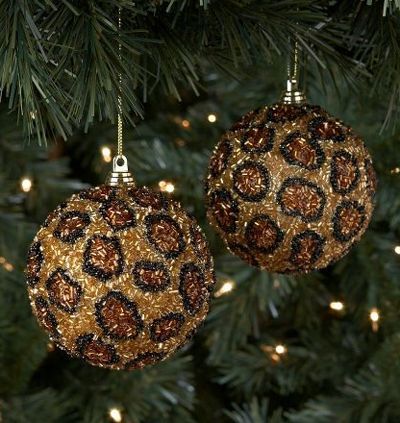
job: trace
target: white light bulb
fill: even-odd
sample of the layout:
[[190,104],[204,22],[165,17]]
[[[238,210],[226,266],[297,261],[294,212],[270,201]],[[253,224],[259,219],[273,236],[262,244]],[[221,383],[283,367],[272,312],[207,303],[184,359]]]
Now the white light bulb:
[[27,193],[28,192],[31,190],[32,186],[32,180],[26,177],[22,179],[20,184],[21,186],[22,191]]
[[276,345],[275,350],[276,353],[280,355],[285,354],[287,350],[285,346],[280,344],[278,345]]
[[104,146],[101,148],[101,152],[103,159],[106,163],[110,163],[112,160],[112,154],[111,150],[108,146]]
[[109,415],[111,419],[115,422],[119,423],[122,422],[122,415],[121,411],[117,408],[111,408],[109,411]]
[[375,308],[373,308],[370,312],[370,318],[372,322],[377,322],[379,320],[380,316],[378,310]]
[[186,129],[190,127],[190,121],[186,119],[185,119],[181,121],[181,125],[185,128],[186,128]]
[[209,114],[208,117],[208,121],[211,123],[215,123],[217,119],[216,115],[214,114]]
[[330,308],[333,310],[340,311],[344,309],[344,304],[342,302],[338,301],[332,301],[330,304]]
[[214,295],[215,297],[219,297],[230,292],[234,289],[235,283],[232,281],[226,281],[221,287],[218,291],[216,291]]
[[158,184],[161,191],[164,192],[170,193],[174,192],[175,188],[175,187],[172,182],[161,180],[163,181],[159,181],[159,184]]

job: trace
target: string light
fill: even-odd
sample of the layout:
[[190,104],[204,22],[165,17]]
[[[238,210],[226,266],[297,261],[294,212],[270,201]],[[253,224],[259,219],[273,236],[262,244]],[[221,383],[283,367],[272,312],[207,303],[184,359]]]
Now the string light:
[[101,146],[101,152],[104,162],[109,163],[112,161],[112,153],[111,149],[107,146],[103,146],[102,148]]
[[9,262],[7,260],[5,257],[0,256],[0,264],[6,271],[10,272],[14,270],[14,266]]
[[399,245],[394,248],[394,252],[399,255],[400,255],[400,245]]
[[400,167],[397,167],[391,170],[392,175],[393,174],[397,174],[400,173]]
[[209,114],[208,117],[208,121],[211,123],[215,123],[217,120],[217,116],[214,114]]
[[277,344],[276,346],[266,345],[261,345],[260,347],[262,351],[268,355],[273,362],[277,363],[281,361],[283,357],[287,352],[287,347],[281,344]]
[[215,292],[214,296],[217,298],[230,292],[234,289],[235,285],[235,284],[233,281],[229,280],[227,281],[225,281],[221,287]]
[[32,181],[30,178],[26,177],[20,180],[22,181],[20,182],[21,190],[26,193],[27,193],[31,190],[32,186]]
[[158,183],[160,190],[160,191],[170,193],[174,192],[175,188],[175,187],[172,182],[167,181],[163,180],[162,180]]
[[186,129],[190,127],[190,121],[186,119],[183,119],[181,122],[182,127],[186,128]]
[[342,311],[344,308],[344,304],[342,302],[338,301],[332,301],[329,306],[330,306],[331,309],[337,311]]
[[117,408],[111,408],[109,411],[109,415],[112,421],[117,422],[117,423],[122,422],[122,415],[121,411]]
[[10,272],[13,271],[14,268],[12,264],[8,262],[3,265],[4,269]]
[[275,352],[280,355],[282,355],[286,353],[287,352],[287,348],[283,345],[281,344],[279,344],[275,346]]
[[373,308],[370,310],[370,314],[369,316],[372,323],[372,329],[375,333],[378,330],[379,326],[378,322],[380,318],[379,312],[377,308]]
[[376,322],[378,322],[379,318],[380,318],[378,310],[376,308],[372,308],[374,309],[371,309],[370,313],[370,317],[371,321]]

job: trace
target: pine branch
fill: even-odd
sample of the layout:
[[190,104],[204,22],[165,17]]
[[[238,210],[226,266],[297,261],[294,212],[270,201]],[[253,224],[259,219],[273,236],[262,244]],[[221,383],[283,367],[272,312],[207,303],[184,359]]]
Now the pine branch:
[[58,423],[61,421],[73,421],[67,417],[71,411],[71,401],[66,395],[58,393],[52,389],[45,389],[34,393],[15,397],[3,404],[0,403],[0,409],[3,413],[4,421],[11,423],[41,423],[45,421],[47,423]]
[[276,410],[270,418],[269,418],[268,414],[269,408],[268,400],[264,398],[259,401],[256,397],[253,397],[249,403],[245,403],[241,407],[234,403],[232,411],[226,411],[227,416],[235,423],[283,423],[283,418],[281,414],[280,410]]
[[[262,322],[270,316],[276,317],[278,313],[278,307],[292,290],[296,283],[293,278],[269,274],[249,267],[232,257],[225,257],[225,261],[220,260],[216,263],[221,276],[232,278],[236,286],[232,292],[214,301],[207,323],[206,329],[209,333],[209,342],[210,349],[209,362],[215,364],[225,361],[227,353],[246,343],[248,337],[258,337]],[[217,284],[216,291],[221,286]],[[223,321],[224,325],[219,324]]]
[[400,369],[396,358],[399,345],[399,336],[397,334],[382,345],[380,349],[368,363],[353,377],[349,377],[337,390],[339,394],[328,397],[321,396],[308,402],[302,411],[288,413],[287,416],[290,422],[305,423],[311,421],[319,423],[328,423],[334,419],[346,423],[357,421],[362,422],[378,421],[383,422],[395,421],[400,414],[398,392],[396,388]]
[[[345,47],[355,10],[339,9],[331,16],[331,10],[323,0],[311,3],[303,0],[270,1],[249,1],[225,0],[211,3],[193,1],[152,3],[117,0],[106,2],[39,1],[32,3],[13,0],[0,4],[0,23],[4,29],[0,35],[0,88],[12,108],[18,111],[27,136],[36,136],[41,143],[56,133],[65,138],[77,127],[88,128],[93,122],[106,119],[114,122],[116,115],[120,73],[124,76],[122,89],[125,120],[132,122],[134,114],[142,115],[141,96],[145,101],[158,85],[166,92],[180,98],[183,86],[199,91],[201,76],[200,65],[205,61],[234,75],[245,65],[257,66],[261,57],[271,61],[288,53],[288,36],[297,38],[302,48],[311,59],[323,66],[333,60],[349,79],[366,67],[373,75],[376,89],[383,84],[387,96],[388,87],[396,87],[389,100],[390,114],[398,106],[398,87],[397,57],[400,53],[398,42],[398,13],[393,13],[386,19],[379,14],[362,33],[352,31],[351,40],[357,39],[358,47],[354,51]],[[123,10],[123,26],[120,37],[116,20],[116,12],[120,6]],[[359,13],[368,14],[374,7],[365,5]],[[122,55],[119,61],[117,45],[120,40],[122,44]],[[391,54],[386,54],[386,45],[390,46]],[[385,60],[375,61],[378,56]]]

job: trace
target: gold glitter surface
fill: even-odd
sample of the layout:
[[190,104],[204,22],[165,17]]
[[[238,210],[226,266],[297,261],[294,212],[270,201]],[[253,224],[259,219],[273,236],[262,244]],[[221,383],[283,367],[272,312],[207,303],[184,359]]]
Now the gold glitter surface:
[[136,189],[102,186],[74,195],[46,220],[46,225],[39,230],[28,255],[28,288],[32,306],[39,322],[57,345],[71,355],[80,357],[93,365],[116,369],[137,369],[164,359],[186,343],[207,315],[210,293],[215,283],[212,258],[203,234],[194,219],[188,216],[179,204],[145,188]]
[[[373,199],[376,187],[376,177],[370,156],[362,140],[348,127],[318,106],[304,105],[287,105],[279,103],[247,114],[222,136],[211,157],[206,185],[206,193],[209,219],[230,250],[252,265],[274,272],[289,273],[305,272],[326,267],[344,255],[355,242],[359,240],[369,224],[373,209]],[[251,162],[253,167],[243,172],[245,164]],[[264,169],[262,174],[256,169]]]

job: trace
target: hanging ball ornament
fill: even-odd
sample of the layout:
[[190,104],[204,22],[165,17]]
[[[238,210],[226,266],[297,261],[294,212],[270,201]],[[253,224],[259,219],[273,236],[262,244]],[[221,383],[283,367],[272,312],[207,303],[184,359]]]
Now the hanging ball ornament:
[[368,226],[373,209],[373,199],[376,187],[376,178],[370,156],[363,142],[350,128],[318,106],[306,104],[301,92],[297,91],[296,81],[288,81],[288,89],[280,103],[258,109],[245,115],[222,136],[211,157],[206,182],[206,193],[209,219],[232,253],[238,256],[250,264],[272,272],[285,273],[303,273],[326,267],[346,254],[354,243],[358,241]]
[[167,198],[162,194],[143,187],[136,188],[127,169],[126,157],[120,156],[124,163],[121,167],[115,161],[109,184],[89,189],[74,195],[50,214],[36,236],[29,250],[26,273],[32,308],[39,322],[57,346],[73,356],[81,357],[92,365],[116,369],[137,369],[163,360],[186,343],[207,315],[209,297],[214,284],[213,262],[205,237],[194,219],[188,215],[178,203]]

